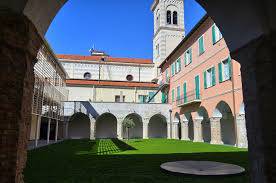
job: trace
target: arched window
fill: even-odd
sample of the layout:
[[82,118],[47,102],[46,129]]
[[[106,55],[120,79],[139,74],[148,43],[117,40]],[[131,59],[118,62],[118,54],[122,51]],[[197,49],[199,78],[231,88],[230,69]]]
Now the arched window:
[[84,76],[83,75],[84,79],[88,79],[86,80],[91,79],[91,73],[87,72],[83,74],[85,75]]
[[127,81],[133,81],[133,76],[131,75],[127,75],[126,77]]
[[171,11],[167,11],[167,24],[171,24]]
[[178,24],[178,14],[175,10],[173,13],[173,24],[176,25]]

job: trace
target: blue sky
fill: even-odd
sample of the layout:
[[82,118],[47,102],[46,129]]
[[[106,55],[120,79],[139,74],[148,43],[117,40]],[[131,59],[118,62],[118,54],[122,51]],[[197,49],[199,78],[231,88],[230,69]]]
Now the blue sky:
[[[46,38],[57,55],[58,54],[70,54],[89,55],[89,50],[94,44],[96,49],[103,50],[112,56],[117,57],[152,58],[153,17],[150,7],[153,1],[153,0],[98,0],[69,0],[60,11],[55,18],[47,32]],[[185,23],[186,35],[201,18],[206,12],[193,0],[184,0]]]

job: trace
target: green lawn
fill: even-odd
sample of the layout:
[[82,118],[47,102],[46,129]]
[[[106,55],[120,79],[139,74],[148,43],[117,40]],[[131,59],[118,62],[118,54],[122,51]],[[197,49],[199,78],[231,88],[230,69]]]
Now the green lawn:
[[203,183],[244,183],[248,182],[248,171],[244,175],[225,177],[211,177],[181,176],[171,175],[160,170],[160,164],[170,161],[185,160],[210,160],[236,164],[248,168],[247,150],[224,146],[218,146],[201,143],[195,143],[176,140],[154,139],[149,140],[131,140],[127,142],[123,142],[118,140],[99,140],[95,141],[83,140],[70,140],[57,144],[35,150],[29,151],[28,156],[28,160],[26,168],[24,172],[25,182],[30,183],[123,183],[180,183],[184,182]]

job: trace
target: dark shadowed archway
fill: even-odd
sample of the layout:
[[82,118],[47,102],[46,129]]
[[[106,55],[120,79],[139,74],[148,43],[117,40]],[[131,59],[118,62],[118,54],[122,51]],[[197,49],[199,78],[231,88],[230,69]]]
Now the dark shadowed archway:
[[148,134],[149,138],[167,138],[167,122],[165,117],[161,114],[157,114],[153,116],[152,116],[149,121],[148,130]]
[[176,132],[176,138],[181,139],[182,138],[182,134],[181,121],[179,113],[177,113],[179,112],[175,113],[174,119],[174,123],[177,123],[177,128],[174,130],[176,130],[175,134]]
[[95,135],[96,133],[96,138],[100,139],[105,138],[117,138],[117,119],[113,114],[109,113],[104,113],[97,118],[96,123],[96,128]]
[[[143,136],[143,125],[141,116],[135,113],[133,113],[128,115],[124,118],[129,118],[133,120],[135,124],[134,128],[130,128],[129,131],[129,138],[142,138]],[[127,129],[123,127],[123,138],[127,139]]]
[[211,142],[211,129],[209,116],[207,111],[205,107],[200,107],[197,112],[199,118],[200,117],[202,119],[201,123],[202,137],[203,141],[209,143]]
[[76,113],[69,119],[68,130],[68,138],[73,139],[79,139],[90,138],[90,120],[88,116],[82,113]]
[[194,123],[192,118],[191,113],[185,113],[185,116],[188,121],[188,137],[192,142],[194,139]]
[[220,121],[221,133],[221,137],[224,144],[231,145],[235,145],[236,143],[236,138],[235,129],[234,118],[230,107],[226,102],[222,101],[218,103],[214,112],[213,116],[221,117]]

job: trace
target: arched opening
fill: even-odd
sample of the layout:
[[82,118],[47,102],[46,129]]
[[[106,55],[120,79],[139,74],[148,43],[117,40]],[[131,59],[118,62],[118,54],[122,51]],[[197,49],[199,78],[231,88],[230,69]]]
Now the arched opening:
[[204,142],[210,143],[211,141],[211,130],[210,121],[207,110],[204,107],[200,107],[198,110],[197,115],[198,113],[198,117],[202,119],[201,125],[202,133],[202,137]]
[[169,9],[167,12],[167,24],[171,24],[171,11]]
[[176,113],[174,118],[174,122],[177,123],[176,136],[176,138],[181,139],[182,137],[182,133],[181,122],[179,113]]
[[100,139],[111,138],[117,138],[117,119],[113,114],[109,113],[104,113],[97,118],[96,123],[96,128],[95,135],[96,133],[96,138]]
[[85,74],[84,72],[84,77],[83,75],[84,79],[88,80],[92,78],[90,77],[92,77],[90,72],[86,72]]
[[222,142],[225,144],[231,145],[235,145],[236,143],[236,138],[235,129],[234,118],[230,107],[226,102],[222,101],[217,104],[217,105],[213,115],[215,117],[219,117],[221,118],[220,121],[221,134]]
[[167,123],[166,119],[163,115],[159,114],[155,114],[157,115],[152,116],[149,121],[148,130],[148,134],[149,138],[167,138]]
[[[134,128],[130,128],[129,131],[129,138],[133,139],[138,138],[142,138],[143,136],[143,125],[141,116],[135,113],[133,113],[128,115],[124,118],[128,118],[132,119],[135,124]],[[127,139],[126,138],[128,137],[127,130],[124,126],[123,129],[123,138]]]
[[178,14],[175,10],[173,13],[173,24],[176,25],[178,24]]
[[70,118],[68,126],[68,138],[73,139],[83,139],[90,138],[90,120],[88,116],[82,113],[76,113]]

